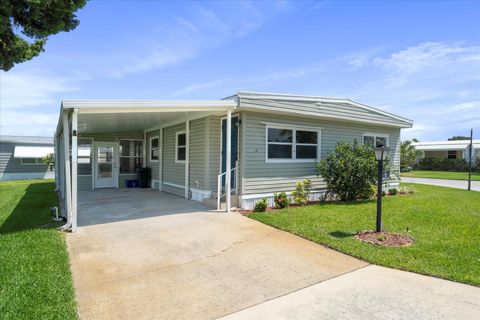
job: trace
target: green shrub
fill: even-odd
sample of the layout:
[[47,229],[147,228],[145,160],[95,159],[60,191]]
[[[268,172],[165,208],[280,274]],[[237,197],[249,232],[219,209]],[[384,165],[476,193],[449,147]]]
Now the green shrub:
[[341,201],[371,198],[375,193],[375,189],[371,186],[376,184],[377,178],[377,162],[372,148],[369,146],[359,145],[356,140],[353,144],[348,144],[340,141],[336,146],[335,150],[330,153],[326,159],[316,163],[316,172],[325,180],[328,190],[339,197]]
[[400,185],[397,191],[398,191],[398,194],[412,194],[416,193],[416,189],[411,185]]
[[264,198],[256,202],[254,210],[256,212],[265,212],[268,206],[268,202],[267,198]]
[[396,188],[392,188],[388,190],[388,193],[391,195],[396,195],[397,193],[397,189]]
[[289,199],[286,193],[285,192],[281,192],[279,193],[274,193],[274,201],[275,205],[279,208],[284,208],[288,206],[289,204]]
[[465,159],[455,159],[433,158],[424,158],[419,160],[419,161],[415,168],[421,170],[444,171],[456,171],[460,172],[464,171],[468,171],[468,165]]
[[298,182],[297,181],[295,190],[292,193],[293,198],[295,203],[302,206],[308,203],[311,187],[312,187],[311,182],[308,178],[302,182]]

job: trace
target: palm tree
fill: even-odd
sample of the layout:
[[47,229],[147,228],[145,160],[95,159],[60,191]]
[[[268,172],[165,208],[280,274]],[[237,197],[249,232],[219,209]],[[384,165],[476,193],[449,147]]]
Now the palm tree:
[[423,155],[423,151],[419,150],[417,150],[413,144],[414,142],[418,142],[419,141],[415,138],[411,139],[413,140],[407,140],[402,142],[401,145],[400,164],[403,165],[408,165],[412,166],[418,158],[422,156]]

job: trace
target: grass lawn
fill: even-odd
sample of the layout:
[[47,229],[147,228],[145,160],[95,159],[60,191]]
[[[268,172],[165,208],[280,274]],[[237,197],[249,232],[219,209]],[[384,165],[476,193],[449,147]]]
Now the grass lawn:
[[57,205],[57,199],[54,191],[54,183],[50,180],[36,180],[34,181],[18,181],[0,182],[0,319],[77,319],[76,308],[68,257],[64,235],[56,230],[57,224],[53,223],[48,208]]
[[[409,172],[402,172],[400,176],[406,177],[425,178],[440,179],[463,180],[468,180],[468,172],[458,172],[440,171],[418,170],[414,170]],[[472,172],[472,181],[480,181],[480,172]]]
[[360,242],[353,237],[356,233],[363,230],[375,230],[376,204],[375,200],[346,203],[323,203],[304,207],[290,208],[264,213],[252,213],[249,217],[324,245],[374,264],[410,271],[480,286],[480,192],[424,185],[413,185],[417,192],[413,195],[387,196],[383,203],[383,223],[386,231],[409,234],[415,239],[415,243],[409,247],[394,248]]

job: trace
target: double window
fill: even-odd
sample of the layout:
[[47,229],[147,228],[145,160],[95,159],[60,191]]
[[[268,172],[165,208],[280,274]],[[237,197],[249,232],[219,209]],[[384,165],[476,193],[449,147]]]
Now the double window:
[[364,133],[363,136],[363,143],[364,145],[368,145],[372,147],[377,147],[375,146],[382,145],[388,147],[389,143],[388,139],[388,135],[384,134],[370,133]]
[[175,161],[178,163],[182,163],[186,161],[186,133],[184,132],[177,132],[176,135],[176,145],[175,143],[176,154]]
[[157,162],[159,159],[159,140],[158,136],[154,137],[151,137],[150,140],[150,161],[153,162]]
[[119,144],[120,166],[119,174],[123,174],[136,173],[143,165],[143,140],[120,140]]
[[316,131],[307,129],[284,127],[286,128],[276,127],[267,127],[267,160],[276,161],[298,160],[301,161],[312,161],[318,159],[319,147],[319,131]]

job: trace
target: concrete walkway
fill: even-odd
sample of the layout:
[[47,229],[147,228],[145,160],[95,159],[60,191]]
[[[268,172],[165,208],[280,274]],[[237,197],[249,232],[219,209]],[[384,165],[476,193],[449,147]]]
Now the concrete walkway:
[[[467,190],[467,186],[468,182],[466,181],[458,180],[438,179],[424,178],[420,178],[402,177],[401,180],[402,182],[413,183],[433,185],[440,186],[455,188]],[[471,186],[471,190],[480,191],[480,181],[472,181]]]
[[480,288],[397,270],[371,265],[366,267],[264,303],[221,318],[226,320],[273,319],[279,320],[286,319],[312,320],[317,319],[370,319],[374,320],[395,319],[423,319],[427,320],[448,319],[477,319],[480,314]]

